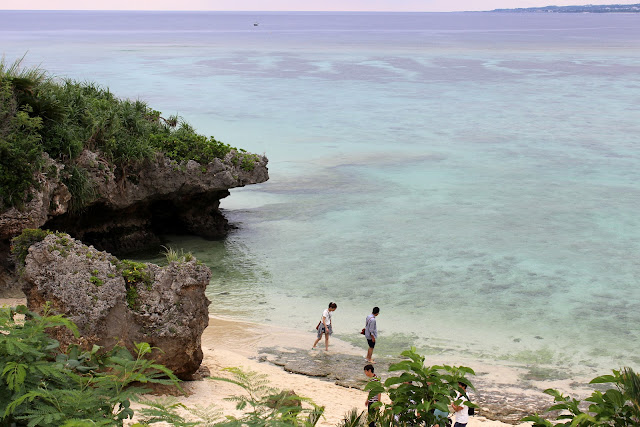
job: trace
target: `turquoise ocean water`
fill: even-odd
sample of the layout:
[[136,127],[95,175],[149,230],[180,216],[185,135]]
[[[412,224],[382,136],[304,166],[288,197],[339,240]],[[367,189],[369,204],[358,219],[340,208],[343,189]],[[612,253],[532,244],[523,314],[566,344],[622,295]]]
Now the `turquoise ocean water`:
[[230,221],[239,227],[225,241],[213,242],[191,237],[167,236],[169,245],[191,251],[214,270],[209,291],[211,313],[311,330],[329,301],[337,302],[336,335],[354,340],[372,306],[380,306],[379,329],[389,351],[414,344],[431,353],[446,351],[485,360],[536,363],[596,374],[624,365],[639,368],[640,273],[640,14],[514,14],[468,13],[434,14],[19,12],[0,11],[0,48],[8,61],[26,54],[25,65],[39,65],[57,75],[102,83],[120,96],[143,99],[167,115],[178,113],[203,133],[270,158],[270,181],[234,191],[222,204]]

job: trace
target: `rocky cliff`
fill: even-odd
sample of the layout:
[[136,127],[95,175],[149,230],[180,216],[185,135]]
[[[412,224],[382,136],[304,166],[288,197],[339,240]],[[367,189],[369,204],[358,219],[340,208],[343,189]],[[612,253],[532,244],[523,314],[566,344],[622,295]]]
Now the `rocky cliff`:
[[23,276],[27,305],[31,311],[42,313],[46,308],[56,314],[63,314],[78,326],[80,337],[76,339],[66,328],[53,331],[63,346],[73,343],[79,344],[87,350],[96,345],[109,349],[118,343],[134,351],[133,342],[146,342],[157,349],[151,357],[173,370],[179,378],[190,379],[202,362],[201,335],[208,322],[208,300],[205,295],[205,289],[209,282],[211,271],[191,257],[172,262],[167,267],[119,260],[108,253],[85,245],[66,234],[58,233],[49,235],[29,248],[25,261]]
[[231,151],[222,159],[217,159],[206,165],[193,161],[178,163],[159,153],[152,159],[124,169],[109,163],[97,152],[85,150],[75,163],[87,172],[87,191],[81,207],[71,196],[70,191],[59,177],[65,166],[48,159],[48,166],[37,174],[38,185],[31,193],[30,200],[21,208],[14,207],[0,213],[0,291],[6,295],[16,290],[13,264],[9,254],[9,240],[26,228],[41,228],[66,232],[85,243],[116,254],[121,254],[159,244],[160,233],[187,233],[212,238],[224,237],[230,227],[219,209],[220,200],[229,195],[228,189],[268,181],[267,157]]

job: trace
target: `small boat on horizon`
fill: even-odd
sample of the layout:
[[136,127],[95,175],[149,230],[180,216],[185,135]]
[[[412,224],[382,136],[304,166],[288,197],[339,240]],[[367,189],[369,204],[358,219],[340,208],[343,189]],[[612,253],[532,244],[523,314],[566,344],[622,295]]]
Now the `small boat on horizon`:
[[256,22],[252,25],[255,26],[257,27],[259,24],[260,23]]

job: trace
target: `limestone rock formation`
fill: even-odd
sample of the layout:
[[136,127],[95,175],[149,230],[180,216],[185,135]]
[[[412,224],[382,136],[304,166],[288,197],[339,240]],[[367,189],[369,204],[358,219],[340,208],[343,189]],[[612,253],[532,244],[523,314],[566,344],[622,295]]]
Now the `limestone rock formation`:
[[152,160],[129,170],[118,169],[104,160],[96,153],[85,150],[78,160],[78,165],[87,171],[96,197],[80,212],[70,212],[60,215],[50,215],[48,220],[39,225],[48,229],[64,231],[79,239],[100,249],[118,253],[124,253],[159,243],[158,233],[188,233],[210,238],[217,238],[225,236],[229,228],[226,220],[219,210],[220,200],[229,195],[228,189],[268,181],[267,157],[252,155],[252,168],[243,168],[240,158],[245,155],[232,151],[223,160],[217,159],[204,166],[192,160],[181,164],[159,154]]
[[20,208],[10,208],[0,213],[0,294],[6,295],[15,285],[14,267],[9,255],[9,241],[26,228],[42,228],[65,232],[99,249],[121,254],[160,244],[159,234],[194,234],[209,238],[219,238],[225,236],[230,227],[219,209],[220,200],[229,195],[228,189],[268,181],[267,157],[232,151],[223,159],[216,159],[205,166],[194,161],[178,163],[159,153],[153,159],[127,169],[119,168],[108,162],[97,152],[85,150],[77,160],[77,165],[87,172],[90,192],[82,209],[73,209],[74,200],[60,177],[65,174],[64,166],[48,158],[43,172],[37,174],[38,187],[33,189],[30,201]]
[[54,162],[45,152],[45,165],[43,169],[49,171],[48,173],[40,172],[36,174],[36,180],[39,188],[33,188],[31,200],[26,203],[24,207],[19,208],[13,207],[0,213],[0,240],[6,240],[21,233],[24,228],[39,228],[51,217],[66,214],[71,197],[67,187],[61,182],[58,176],[63,166]]
[[64,346],[75,341],[89,350],[95,343],[108,349],[119,343],[132,350],[134,342],[145,342],[161,350],[153,352],[153,358],[171,369],[182,379],[190,379],[202,362],[201,335],[208,322],[208,300],[205,295],[205,289],[209,282],[211,270],[194,259],[171,263],[165,267],[119,260],[108,253],[99,251],[62,233],[47,235],[44,240],[31,246],[25,261],[23,277],[29,310],[41,313],[48,300],[54,313],[64,314],[79,327],[80,339],[63,330],[57,331],[57,337]]

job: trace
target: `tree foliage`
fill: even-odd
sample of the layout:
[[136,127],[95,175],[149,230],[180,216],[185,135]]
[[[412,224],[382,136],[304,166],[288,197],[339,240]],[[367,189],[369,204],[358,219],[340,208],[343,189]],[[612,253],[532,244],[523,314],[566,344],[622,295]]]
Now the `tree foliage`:
[[49,427],[122,426],[125,420],[135,417],[131,402],[138,401],[143,406],[138,409],[138,427],[159,423],[180,426],[289,426],[314,427],[324,410],[309,399],[271,387],[265,376],[252,371],[244,371],[238,368],[228,368],[231,378],[214,378],[235,384],[243,389],[243,394],[229,397],[244,414],[240,417],[224,416],[213,407],[188,408],[183,404],[170,399],[140,400],[141,395],[149,391],[145,386],[151,383],[179,386],[179,381],[169,369],[148,359],[153,349],[148,343],[137,343],[133,354],[120,346],[108,352],[96,345],[89,351],[83,351],[75,345],[61,350],[60,343],[47,333],[54,328],[67,328],[78,337],[78,329],[72,322],[60,315],[51,315],[48,304],[42,316],[27,310],[25,306],[0,309],[0,425],[15,425]]
[[[539,415],[525,417],[522,421],[531,421],[535,427],[550,427],[556,425],[566,425],[583,427],[592,426],[613,426],[617,427],[630,426],[640,426],[640,376],[630,368],[626,367],[620,370],[613,370],[611,375],[600,376],[593,379],[590,384],[606,384],[611,383],[615,386],[603,392],[596,390],[583,402],[577,399],[566,396],[554,389],[546,389],[545,393],[553,396],[556,403],[547,410],[549,411],[562,411],[557,417],[555,422],[546,419]],[[587,411],[582,410],[586,403]]]
[[236,409],[245,411],[242,417],[227,416],[227,421],[215,424],[221,426],[287,426],[314,427],[324,412],[324,407],[317,406],[310,399],[299,396],[294,393],[276,389],[270,386],[265,374],[260,374],[254,371],[247,371],[237,368],[226,368],[225,370],[231,374],[231,378],[223,377],[211,377],[212,379],[236,384],[244,390],[245,394],[232,396],[226,399],[236,402]]
[[[82,351],[76,346],[70,346],[65,352],[61,351],[59,342],[48,335],[47,330],[57,327],[69,328],[77,337],[78,331],[74,324],[60,315],[49,315],[47,309],[43,316],[28,311],[25,306],[0,310],[0,416],[4,424],[16,423],[20,425],[51,427],[66,425],[89,425],[122,426],[124,420],[133,416],[131,400],[146,390],[142,385],[150,383],[171,384],[177,385],[178,381],[171,371],[147,358],[153,349],[146,343],[135,344],[136,353],[132,354],[125,348],[116,348],[105,353],[99,346],[94,346],[91,351]],[[19,314],[25,316],[23,321],[16,318]]]
[[[377,381],[370,381],[365,388],[371,397],[381,393],[387,393],[391,403],[385,404],[378,402],[371,405],[379,410],[375,415],[379,424],[383,426],[396,426],[411,425],[419,423],[426,426],[443,425],[451,403],[462,404],[458,396],[465,393],[459,385],[459,381],[473,387],[465,375],[475,375],[474,371],[469,367],[444,365],[424,366],[425,358],[417,353],[414,347],[401,353],[407,359],[390,366],[390,372],[398,372],[398,375],[387,378],[383,384]],[[464,405],[474,407],[477,406],[465,400]]]

